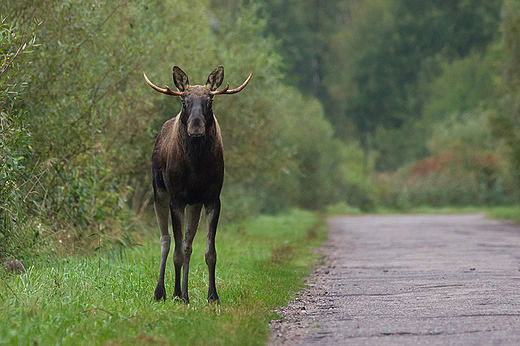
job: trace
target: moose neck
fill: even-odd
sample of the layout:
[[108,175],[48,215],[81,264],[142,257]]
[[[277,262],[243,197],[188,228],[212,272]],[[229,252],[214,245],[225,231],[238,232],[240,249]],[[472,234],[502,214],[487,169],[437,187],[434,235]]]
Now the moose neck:
[[196,159],[205,156],[203,155],[209,151],[209,144],[208,146],[209,141],[207,139],[205,134],[204,136],[200,137],[189,137],[189,135],[187,139],[186,146],[187,152],[192,159]]

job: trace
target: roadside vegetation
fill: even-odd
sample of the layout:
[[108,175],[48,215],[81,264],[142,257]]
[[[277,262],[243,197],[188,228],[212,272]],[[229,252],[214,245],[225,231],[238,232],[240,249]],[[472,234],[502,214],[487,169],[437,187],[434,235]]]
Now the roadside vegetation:
[[[308,264],[318,257],[312,250],[325,239],[326,225],[312,213],[294,210],[278,216],[266,216],[226,226],[216,235],[219,260],[217,267],[217,284],[222,304],[207,304],[207,269],[204,259],[205,239],[203,230],[196,236],[190,271],[190,306],[178,301],[154,302],[153,295],[158,271],[160,247],[155,238],[143,239],[143,244],[120,250],[99,251],[90,256],[57,258],[53,256],[38,256],[27,260],[26,274],[7,277],[2,273],[0,281],[0,345],[54,344],[65,345],[262,345],[267,342],[269,334],[268,321],[277,318],[274,309],[285,304],[295,292],[303,287],[303,277],[309,272]],[[168,260],[166,287],[169,298],[173,293],[173,262]]]

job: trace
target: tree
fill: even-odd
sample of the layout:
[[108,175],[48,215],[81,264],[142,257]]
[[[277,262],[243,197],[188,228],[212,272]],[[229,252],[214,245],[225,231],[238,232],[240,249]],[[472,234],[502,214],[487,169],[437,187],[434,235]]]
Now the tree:
[[[344,33],[345,37],[342,53],[345,58],[345,67],[341,80],[347,87],[342,96],[346,98],[344,113],[355,125],[360,133],[366,148],[377,142],[372,140],[380,127],[387,131],[401,128],[408,122],[420,119],[428,95],[421,94],[420,83],[431,81],[443,72],[439,62],[448,61],[465,57],[473,51],[483,52],[487,46],[498,34],[499,15],[501,3],[484,1],[473,2],[463,1],[444,1],[422,2],[403,0],[384,1],[376,0],[368,0],[355,3],[352,7],[352,21],[350,29]],[[397,159],[394,164],[378,166],[383,169],[395,169],[404,162]]]

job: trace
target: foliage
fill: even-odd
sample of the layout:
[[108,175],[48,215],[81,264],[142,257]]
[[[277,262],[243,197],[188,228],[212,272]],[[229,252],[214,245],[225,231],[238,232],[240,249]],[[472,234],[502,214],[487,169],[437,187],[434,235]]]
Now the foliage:
[[25,113],[19,109],[28,81],[28,76],[26,72],[26,65],[30,62],[29,58],[36,41],[35,31],[40,24],[36,22],[24,33],[7,18],[1,18],[0,27],[0,38],[1,42],[0,57],[2,62],[0,73],[0,261],[8,254],[14,251],[23,237],[24,208],[23,203],[29,190],[25,186],[28,182],[28,173],[26,166],[31,154],[31,138],[26,126]]
[[[253,80],[240,95],[217,97],[214,109],[222,129],[225,148],[226,178],[223,194],[223,222],[229,222],[262,212],[272,213],[297,205],[318,209],[326,204],[353,199],[347,203],[359,204],[362,197],[350,198],[357,182],[349,185],[344,182],[348,173],[344,166],[351,159],[335,136],[318,101],[282,84],[282,58],[276,53],[277,45],[274,39],[262,37],[268,21],[257,18],[261,8],[254,4],[239,4],[233,12],[211,7],[208,1],[169,0],[165,3],[114,0],[78,2],[53,1],[2,2],[2,12],[10,13],[21,28],[34,16],[43,20],[38,41],[39,46],[27,71],[30,82],[24,102],[17,107],[22,112],[28,111],[25,123],[30,124],[32,149],[31,159],[26,161],[27,171],[37,175],[27,201],[27,226],[59,239],[71,239],[77,243],[96,243],[99,238],[120,244],[132,243],[130,236],[142,226],[134,219],[145,214],[151,207],[150,158],[155,136],[163,122],[176,115],[180,107],[180,101],[152,91],[143,81],[141,71],[145,70],[152,81],[159,85],[167,83],[172,65],[183,66],[193,84],[202,84],[214,66],[226,65],[226,81],[237,86],[253,70]],[[358,154],[356,161],[365,162]]]
[[320,103],[315,99],[308,100],[294,90],[284,89],[285,100],[277,105],[285,109],[285,116],[276,120],[276,127],[284,130],[280,140],[291,145],[292,156],[297,169],[292,171],[287,171],[278,184],[271,187],[273,196],[280,198],[282,204],[290,205],[294,203],[308,208],[315,209],[334,199],[335,188],[334,184],[338,182],[334,177],[336,170],[335,159],[338,151],[333,141],[333,132],[331,126],[324,118],[324,114]]
[[520,183],[519,175],[520,169],[520,83],[519,79],[520,73],[520,46],[519,42],[520,36],[520,2],[515,0],[506,0],[504,4],[502,25],[501,29],[503,34],[498,48],[501,53],[502,58],[500,61],[501,69],[501,73],[498,79],[498,93],[500,97],[500,105],[495,114],[491,114],[490,119],[495,135],[503,139],[507,144],[511,150],[510,157],[512,164],[513,171],[516,175],[517,184]]
[[[376,135],[375,142],[381,142],[378,147],[385,148],[381,154],[398,149],[398,151],[377,163],[386,163],[390,167],[399,167],[398,154],[405,158],[404,162],[410,162],[410,165],[402,167],[399,172],[387,175],[379,175],[376,184],[383,204],[396,206],[402,210],[418,205],[442,206],[455,205],[494,205],[514,202],[518,197],[518,188],[514,178],[516,170],[510,163],[510,149],[489,130],[495,126],[495,86],[493,82],[497,64],[500,55],[496,49],[489,48],[482,54],[474,52],[466,57],[454,60],[439,60],[441,75],[432,79],[423,79],[420,83],[420,93],[426,95],[421,120],[414,122],[406,122],[402,128],[382,131]],[[414,163],[414,155],[410,155],[410,150],[422,150],[423,154],[415,157],[426,157]]]
[[261,189],[263,199],[262,212],[273,213],[282,208],[292,205],[296,205],[315,210],[332,203],[344,202],[368,211],[374,207],[371,191],[370,175],[372,159],[367,160],[358,142],[354,142],[345,144],[334,138],[334,130],[326,120],[322,105],[315,99],[304,97],[293,88],[280,88],[279,90],[284,96],[276,105],[276,109],[283,110],[283,115],[272,120],[274,126],[279,132],[276,139],[289,154],[288,159],[291,164],[287,166],[276,179],[271,178]]
[[[450,61],[442,59],[438,62],[441,75],[433,79],[424,77],[419,81],[418,94],[423,101],[423,108],[420,119],[408,119],[398,128],[386,128],[382,126],[377,127],[373,140],[374,146],[379,151],[380,155],[376,168],[383,171],[394,170],[404,163],[410,163],[416,160],[436,153],[428,142],[437,140],[438,131],[434,132],[437,127],[450,127],[455,118],[468,117],[483,112],[472,110],[481,109],[493,105],[495,94],[493,79],[494,68],[497,58],[496,54],[490,50],[484,54],[473,53],[464,58]],[[488,143],[487,138],[473,138],[476,142],[481,139]],[[481,122],[476,122],[477,126],[485,124]]]
[[[397,0],[387,1],[375,0],[351,1],[348,24],[334,35],[334,43],[323,80],[323,85],[328,91],[328,98],[322,98],[328,118],[337,126],[336,132],[340,137],[355,136],[362,140],[365,150],[382,150],[376,165],[377,170],[394,170],[408,161],[423,157],[427,154],[424,150],[414,150],[423,136],[412,137],[409,144],[396,141],[396,150],[386,138],[399,139],[422,118],[424,102],[428,102],[429,95],[421,87],[443,73],[443,63],[463,58],[475,52],[485,52],[488,46],[498,35],[499,16],[501,1],[488,2],[442,1],[419,3],[415,1]],[[400,156],[399,152],[404,145],[406,154]]]
[[[190,306],[169,299],[165,302],[153,302],[153,293],[159,261],[159,244],[155,240],[125,251],[119,257],[108,254],[84,258],[70,257],[63,260],[55,257],[33,258],[25,264],[28,272],[19,276],[3,276],[0,285],[0,344],[27,344],[96,345],[100,344],[127,345],[157,344],[182,345],[264,345],[269,337],[268,321],[276,317],[274,309],[285,304],[303,286],[302,279],[309,269],[309,265],[318,256],[311,250],[324,239],[325,228],[316,216],[308,212],[294,210],[275,217],[261,217],[255,220],[232,225],[217,234],[217,283],[222,305],[207,305],[207,267],[204,261],[205,238],[203,232],[196,237],[190,267]],[[167,269],[167,292],[173,294],[173,265],[169,263]]]
[[347,2],[339,0],[330,0],[326,2],[315,0],[302,2],[295,0],[288,1],[272,0],[263,0],[261,16],[266,17],[268,25],[266,27],[267,34],[276,37],[280,42],[280,51],[285,64],[287,81],[306,93],[319,97],[324,96],[327,92],[322,82],[331,48],[332,38],[348,20],[348,7]]
[[495,72],[495,66],[498,59],[497,55],[493,49],[488,49],[485,53],[479,54],[474,52],[464,58],[450,61],[440,61],[442,74],[428,83],[424,83],[421,87],[428,96],[427,100],[424,105],[423,116],[423,122],[432,123],[442,122],[450,118],[454,114],[462,115],[478,108],[492,107],[496,96],[496,87],[494,82]]
[[474,111],[459,115],[453,113],[451,119],[437,123],[434,127],[429,144],[429,150],[433,155],[429,157],[419,160],[407,170],[403,169],[391,175],[378,175],[378,189],[382,203],[387,206],[394,206],[401,209],[407,209],[413,206],[428,206],[437,207],[473,205],[499,205],[512,202],[517,198],[516,193],[517,189],[508,158],[508,152],[507,148],[496,143],[492,139],[488,122],[488,112]]
[[339,167],[340,177],[340,185],[336,187],[340,192],[344,194],[342,199],[337,199],[343,201],[352,206],[357,207],[364,212],[373,211],[376,206],[377,202],[375,194],[375,189],[372,180],[372,174],[377,157],[377,153],[373,152],[366,156],[359,142],[355,141],[349,143],[343,144],[337,141],[340,161]]
[[371,140],[373,144],[373,150],[378,152],[379,154],[375,167],[376,171],[393,171],[407,163],[413,162],[418,159],[429,155],[425,140],[431,133],[430,126],[432,125],[420,121],[412,120],[406,120],[401,127],[395,128],[386,128],[383,126],[378,126]]
[[[46,170],[39,179],[30,201],[31,213],[51,231],[60,232],[67,230],[69,236],[83,238],[93,231],[102,232],[106,229],[113,229],[123,216],[125,202],[129,194],[128,181],[140,149],[139,141],[148,134],[146,122],[134,114],[142,109],[128,79],[134,73],[133,64],[121,63],[127,60],[136,62],[137,47],[130,47],[125,39],[126,30],[115,30],[114,14],[125,10],[125,3],[99,3],[95,4],[53,1],[44,3],[34,2],[4,4],[21,25],[26,22],[28,15],[37,16],[43,19],[38,50],[30,67],[31,82],[23,108],[30,111],[26,120],[31,126],[34,154],[29,166],[32,170],[42,163]],[[103,35],[106,29],[119,34],[114,36]],[[126,140],[120,140],[124,133]],[[111,11],[100,11],[107,8]]]
[[352,207],[345,203],[346,202],[341,202],[336,204],[328,205],[324,210],[327,216],[334,216],[355,215],[360,215],[364,213],[358,208]]

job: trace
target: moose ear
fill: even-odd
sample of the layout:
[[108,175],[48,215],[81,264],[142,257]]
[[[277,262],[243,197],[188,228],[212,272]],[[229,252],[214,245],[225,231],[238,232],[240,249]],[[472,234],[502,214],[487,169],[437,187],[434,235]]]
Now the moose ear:
[[212,71],[208,77],[206,84],[206,88],[207,86],[211,91],[215,91],[222,84],[224,77],[224,68],[223,66],[219,66],[214,70]]
[[173,66],[173,79],[176,86],[179,91],[183,92],[189,86],[189,82],[188,77],[184,71],[177,66]]

